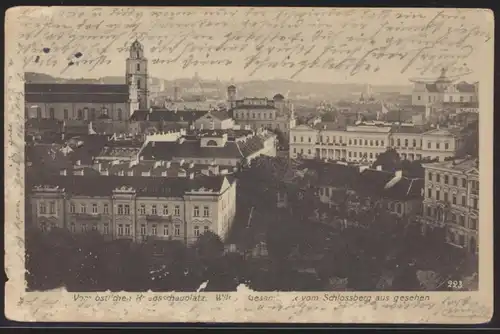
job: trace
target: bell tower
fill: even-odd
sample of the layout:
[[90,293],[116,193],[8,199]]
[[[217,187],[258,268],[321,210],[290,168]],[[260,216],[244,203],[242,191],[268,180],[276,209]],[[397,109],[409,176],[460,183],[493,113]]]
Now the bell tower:
[[142,44],[136,40],[135,40],[130,47],[129,52],[129,56],[126,61],[126,81],[129,87],[130,105],[131,103],[130,112],[131,113],[138,109],[149,109],[149,105],[148,74],[148,62],[144,55],[144,49]]

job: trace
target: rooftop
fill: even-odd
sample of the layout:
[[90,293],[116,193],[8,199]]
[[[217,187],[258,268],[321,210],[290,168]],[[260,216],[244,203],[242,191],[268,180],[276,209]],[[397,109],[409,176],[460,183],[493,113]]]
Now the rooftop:
[[462,159],[456,159],[447,161],[431,163],[423,165],[426,168],[437,168],[441,169],[454,170],[463,172],[467,172],[478,168],[478,160],[470,158],[466,158]]
[[150,110],[135,110],[129,119],[132,121],[150,121],[157,122],[161,121],[168,122],[193,122],[209,112],[209,110],[182,110],[160,109],[152,109]]
[[60,102],[73,103],[83,102],[102,103],[124,103],[128,102],[129,96],[129,86],[124,84],[119,85],[99,84],[66,84],[44,83],[25,83],[25,101],[31,103],[56,103]]
[[114,189],[125,188],[132,188],[138,194],[142,196],[167,197],[181,197],[187,192],[199,190],[211,191],[215,193],[220,192],[224,182],[226,179],[232,183],[234,179],[230,176],[201,176],[193,179],[187,178],[167,178],[124,176],[53,176],[49,177],[45,177],[35,182],[35,186],[45,186],[58,187],[75,196],[112,196]]

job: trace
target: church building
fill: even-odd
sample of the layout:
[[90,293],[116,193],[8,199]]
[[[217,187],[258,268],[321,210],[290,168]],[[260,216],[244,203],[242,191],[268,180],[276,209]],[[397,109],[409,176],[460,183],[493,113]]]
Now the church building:
[[124,84],[107,84],[31,83],[25,83],[25,106],[26,118],[69,120],[83,120],[90,121],[98,119],[127,120],[136,109],[148,109],[150,104],[148,86],[148,62],[144,55],[144,49],[142,44],[136,40],[130,45],[129,56],[126,60],[126,70]]

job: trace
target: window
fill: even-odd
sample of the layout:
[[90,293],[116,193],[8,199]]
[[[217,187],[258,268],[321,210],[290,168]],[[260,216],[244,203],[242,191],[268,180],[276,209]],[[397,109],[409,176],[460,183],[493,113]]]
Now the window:
[[348,153],[349,158],[350,157],[351,157],[352,154],[350,150]]
[[308,153],[310,156],[311,152],[311,149],[308,149]]
[[311,143],[311,137],[308,137],[308,142]]
[[456,186],[457,186],[458,182],[458,178],[457,177],[453,177],[452,179],[453,181],[453,185]]
[[137,79],[137,88],[139,88],[140,90],[141,86],[141,80],[139,79]]
[[376,140],[375,142],[375,146],[379,146],[379,140]]
[[46,210],[47,211],[45,203],[40,203],[39,206],[39,213],[42,214],[46,214]]
[[408,147],[409,146],[409,142],[408,139],[405,139],[405,147]]
[[450,176],[446,175],[444,177],[444,184],[448,184],[449,182],[449,177]]
[[97,224],[92,224],[92,231],[97,231],[98,229],[98,228]]
[[354,139],[354,145],[357,145],[357,139]]
[[438,190],[436,190],[436,200],[438,200],[439,202],[440,198],[440,191]]
[[397,145],[395,146],[400,147],[400,139],[397,139],[396,143],[397,141]]
[[465,195],[462,195],[461,201],[461,205],[464,206],[466,206],[466,199]]
[[209,208],[208,206],[204,206],[204,212],[203,216],[205,217],[209,217],[209,212],[210,214],[209,209]]
[[365,146],[368,146],[368,140],[365,140],[364,144],[365,142]]
[[204,233],[205,233],[209,231],[209,227],[208,226],[204,226]]
[[70,228],[71,232],[74,233],[76,232],[76,225],[75,223],[71,223]]
[[124,214],[126,215],[130,215],[130,205],[126,204],[124,206]]
[[465,217],[462,215],[460,215],[459,218],[459,223],[461,226],[465,226]]
[[460,96],[460,102],[464,102],[464,96]]
[[293,153],[297,153],[296,148],[293,148]]
[[180,225],[178,224],[176,224],[174,228],[175,228],[175,236],[179,236],[180,234]]
[[438,143],[440,142],[436,143],[436,149],[440,149],[440,143]]
[[452,223],[456,223],[456,215],[453,213],[450,214],[450,219]]
[[473,218],[470,218],[469,223],[469,228],[473,230],[477,230],[477,219]]
[[305,141],[304,140],[302,136],[301,137],[301,142]]
[[66,121],[69,117],[69,114],[68,109],[64,109],[63,112],[63,116]]
[[55,112],[54,108],[49,108],[49,115],[50,119],[53,119],[51,120],[55,119]]
[[384,145],[384,141],[382,139],[381,144],[382,148]]
[[421,96],[419,96],[421,95],[417,96],[417,98],[420,102],[421,99]]
[[104,204],[103,207],[103,213],[105,214],[109,214],[109,206],[108,204]]
[[473,201],[473,209],[476,209],[477,211],[478,207],[478,199],[474,198]]
[[131,226],[130,224],[126,224],[125,227],[125,235],[130,236],[131,234]]
[[432,181],[432,173],[428,173],[428,177],[429,181]]
[[429,102],[433,101],[431,100],[431,96],[428,97],[428,102]]
[[354,157],[357,157],[357,152],[353,152]]
[[76,208],[74,203],[70,203],[70,213],[74,213],[76,212]]
[[81,227],[81,231],[83,232],[87,232],[87,224],[82,224]]
[[107,235],[108,233],[109,235],[109,225],[108,223],[104,223],[103,228],[103,234]]
[[56,210],[56,203],[54,201],[50,201],[52,202],[49,202],[49,213],[51,214],[55,214]]
[[122,236],[124,233],[123,224],[119,224],[118,226],[118,230],[117,232],[119,236]]
[[144,204],[141,204],[140,207],[139,212],[141,215],[145,215],[146,213],[146,208]]
[[440,182],[440,174],[436,174],[436,182]]
[[195,217],[199,217],[200,213],[199,208],[199,206],[194,206],[193,216]]
[[194,226],[194,234],[196,237],[200,236],[200,231],[199,226]]
[[456,205],[457,199],[455,194],[453,194],[452,197],[452,204]]
[[174,215],[176,216],[180,216],[180,208],[177,204],[174,209]]
[[166,223],[164,226],[163,232],[164,236],[168,236],[169,234],[169,227]]
[[120,203],[117,207],[117,214],[119,215],[123,215],[124,213],[123,205],[121,204]]
[[142,235],[146,235],[146,225],[144,224],[142,224],[140,228],[140,234]]
[[431,144],[429,141],[427,146],[429,150],[431,148]]
[[296,142],[297,140],[296,141],[296,136],[293,136],[293,141]]
[[169,213],[168,205],[163,205],[163,215],[167,216]]
[[348,144],[351,145],[352,143],[351,139],[349,139]]
[[374,158],[373,157],[373,153],[370,152],[369,155],[370,159]]
[[444,201],[447,202],[448,202],[448,193],[446,192],[444,192]]
[[156,205],[152,205],[151,209],[152,209],[151,213],[153,214],[151,215],[157,215],[157,207]]
[[152,226],[152,235],[157,235],[157,226],[158,225],[154,224]]
[[98,212],[98,207],[96,203],[93,203],[92,206],[92,213],[94,213],[94,214]]
[[413,147],[415,147],[417,146],[417,142],[416,139],[413,139],[413,143],[412,141]]
[[85,213],[87,212],[86,207],[86,205],[85,204],[81,204],[80,209],[80,213]]
[[39,107],[36,108],[37,112],[37,118],[40,119],[42,118],[42,115],[41,108]]
[[462,187],[465,188],[467,187],[467,183],[466,179],[462,179]]
[[121,107],[120,109],[119,107],[117,111],[117,116],[118,120],[122,120],[123,116]]
[[426,210],[427,216],[432,216],[432,212],[431,207],[427,207],[426,209],[428,210]]
[[43,231],[41,232],[45,232],[47,229],[46,223],[42,222],[41,224],[40,222],[40,229]]
[[140,63],[136,64],[136,70],[139,71],[140,71],[140,64],[138,64]]
[[445,149],[448,150],[449,148],[449,143],[445,143]]

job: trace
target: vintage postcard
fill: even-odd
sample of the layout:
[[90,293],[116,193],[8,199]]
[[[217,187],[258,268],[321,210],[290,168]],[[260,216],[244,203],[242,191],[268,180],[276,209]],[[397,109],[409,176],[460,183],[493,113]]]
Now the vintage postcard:
[[6,12],[5,178],[6,318],[24,322],[221,322],[334,323],[416,323],[468,324],[488,322],[493,314],[493,77],[494,13],[485,9],[192,7],[14,7]]

